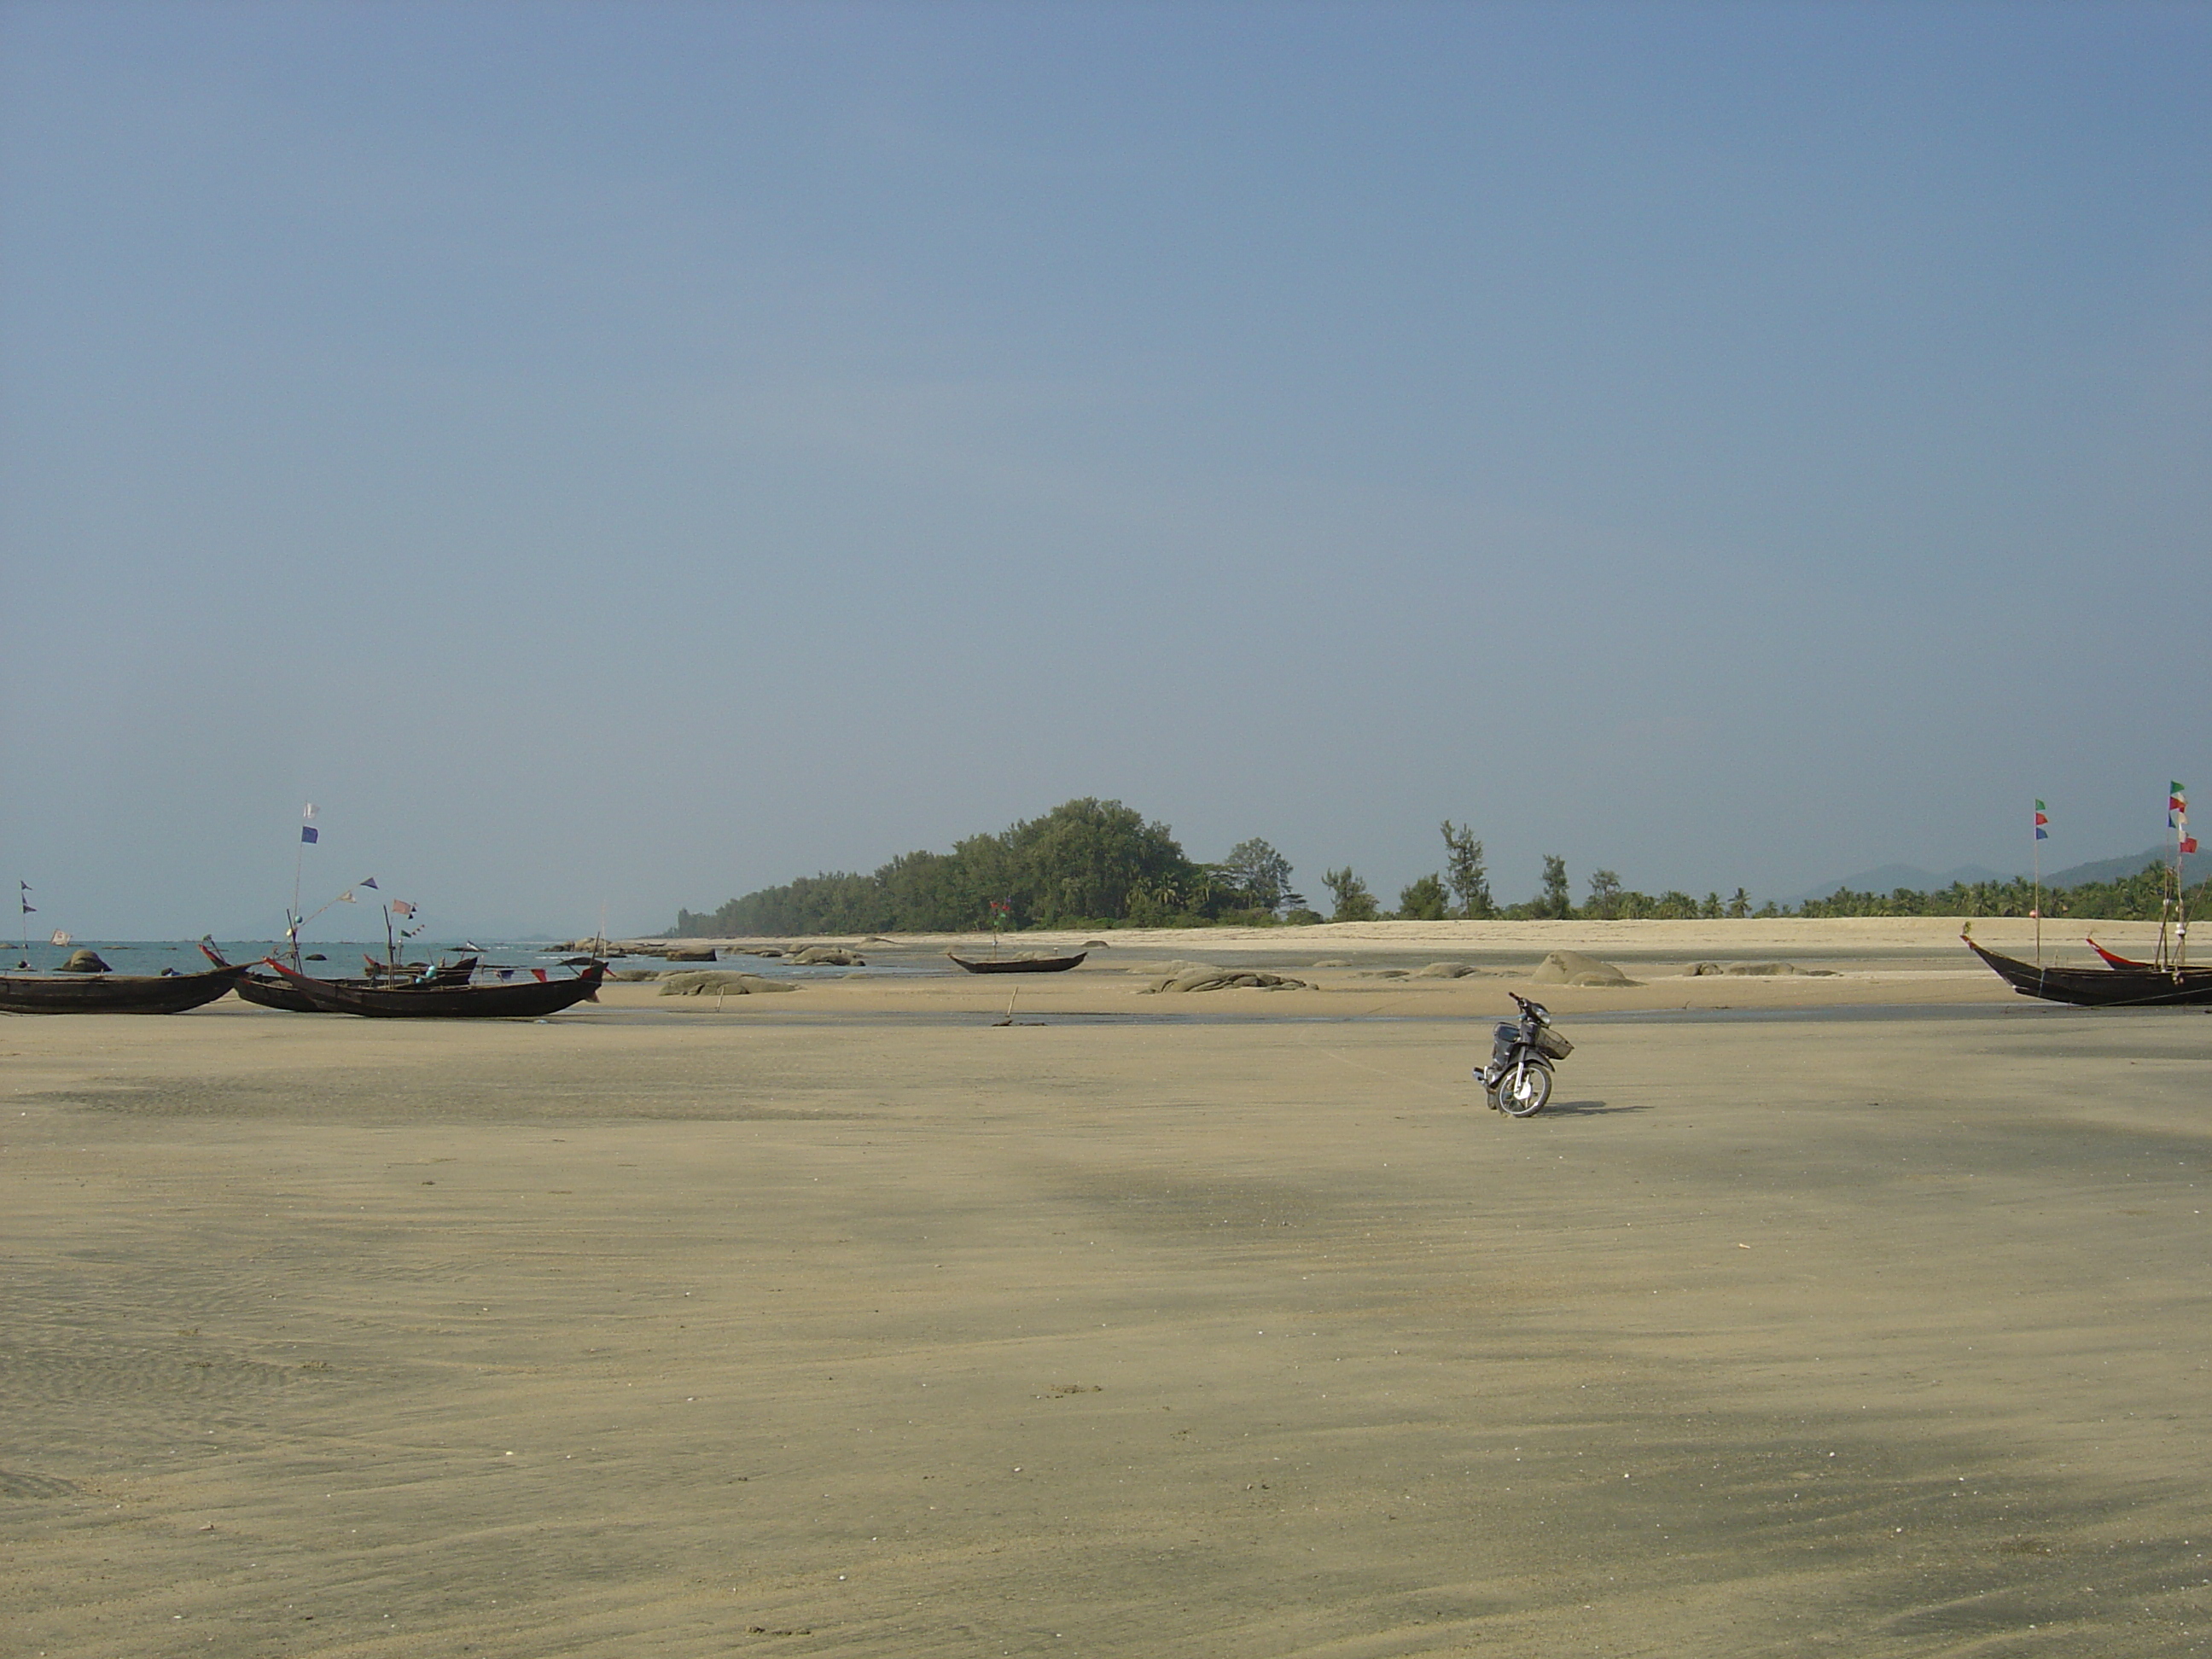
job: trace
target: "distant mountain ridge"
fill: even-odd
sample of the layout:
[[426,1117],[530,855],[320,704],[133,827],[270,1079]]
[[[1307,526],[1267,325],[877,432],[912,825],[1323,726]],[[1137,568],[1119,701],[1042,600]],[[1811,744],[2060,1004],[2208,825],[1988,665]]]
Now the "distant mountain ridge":
[[2081,864],[2045,876],[2045,886],[2069,888],[2090,883],[2112,881],[2136,875],[2148,865],[2166,863],[2172,856],[2171,843],[2160,843],[2137,854]]
[[[1930,893],[1956,884],[2010,880],[2027,873],[2023,871],[2007,874],[1975,865],[1962,866],[1941,873],[1900,863],[1887,865],[1840,879],[1817,884],[1779,901],[1787,905],[1829,897],[1841,888],[1861,893],[1887,894],[1900,889]],[[2162,862],[2170,855],[2170,847],[2160,843],[2138,854],[2082,863],[2045,874],[2043,883],[2046,888],[2061,889],[2131,877],[2150,864]]]
[[1887,894],[1900,889],[1923,892],[1938,890],[1956,882],[1965,884],[2008,879],[2003,874],[1977,865],[1965,865],[1939,874],[1910,864],[1893,863],[1839,879],[1820,883],[1782,899],[1780,903],[1795,904],[1814,899],[1824,899],[1844,888],[1854,892]]

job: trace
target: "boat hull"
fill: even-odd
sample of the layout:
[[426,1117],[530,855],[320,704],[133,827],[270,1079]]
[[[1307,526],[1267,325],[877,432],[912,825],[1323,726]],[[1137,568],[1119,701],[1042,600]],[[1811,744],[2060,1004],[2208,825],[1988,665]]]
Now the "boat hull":
[[2139,967],[2083,969],[2040,965],[2020,961],[1986,950],[1967,939],[1968,949],[2021,994],[2078,1006],[2130,1007],[2212,1006],[2212,968],[2161,969]]
[[249,974],[237,983],[237,992],[243,1000],[258,1006],[283,1012],[312,1013],[324,1012],[316,1005],[281,980],[271,976]]
[[1085,961],[1087,952],[1060,957],[1017,957],[969,958],[948,951],[947,957],[968,972],[978,974],[1051,973],[1068,971]]
[[188,1011],[217,1000],[233,989],[246,975],[246,967],[221,967],[200,973],[159,975],[0,975],[0,1012],[13,1013],[173,1013]]
[[284,984],[319,1011],[378,1018],[536,1018],[558,1012],[595,995],[604,978],[605,963],[596,963],[574,977],[496,984],[378,986],[319,980],[296,972],[271,959],[269,963]]

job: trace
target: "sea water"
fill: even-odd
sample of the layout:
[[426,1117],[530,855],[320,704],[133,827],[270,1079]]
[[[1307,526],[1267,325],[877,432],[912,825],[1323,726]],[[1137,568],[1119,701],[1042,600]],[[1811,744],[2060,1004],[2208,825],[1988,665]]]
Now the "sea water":
[[[20,939],[0,945],[0,970],[53,971],[77,950],[93,950],[118,974],[156,975],[169,969],[183,974],[201,971],[210,966],[196,941],[143,941],[76,939],[60,947],[34,937],[26,947]],[[672,971],[714,968],[781,980],[836,979],[854,971],[902,977],[954,971],[942,958],[877,962],[871,957],[866,969],[793,964],[780,959],[731,955],[714,963],[668,963],[651,957],[615,958],[615,967],[652,967]],[[459,940],[434,941],[422,937],[403,943],[404,960],[434,963],[475,955],[485,968],[553,969],[581,953],[542,941],[503,942]],[[304,970],[318,976],[338,978],[362,975],[364,958],[385,959],[387,947],[381,939],[373,941],[301,941]],[[216,940],[214,948],[231,963],[246,963],[286,952],[284,940]]]

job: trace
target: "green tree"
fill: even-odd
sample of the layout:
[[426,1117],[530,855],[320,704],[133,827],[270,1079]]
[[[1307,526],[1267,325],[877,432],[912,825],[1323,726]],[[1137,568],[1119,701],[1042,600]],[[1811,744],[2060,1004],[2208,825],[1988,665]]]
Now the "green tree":
[[1413,921],[1442,921],[1448,917],[1449,897],[1442,878],[1434,872],[1419,878],[1401,890],[1397,919]]
[[1618,915],[1623,888],[1620,878],[1613,871],[1601,869],[1594,872],[1589,880],[1589,898],[1583,915],[1601,920],[1613,920]]
[[1729,918],[1741,919],[1750,916],[1752,907],[1746,890],[1740,886],[1726,904],[1725,914]]
[[1291,865],[1266,841],[1255,838],[1237,844],[1218,866],[1224,883],[1246,908],[1273,913],[1289,907],[1300,896],[1291,891]]
[[1350,866],[1324,872],[1323,883],[1334,899],[1334,921],[1360,921],[1376,920],[1378,914],[1377,903],[1365,883],[1357,876]]
[[1482,920],[1495,916],[1496,909],[1486,873],[1483,842],[1474,836],[1470,826],[1455,826],[1447,818],[1441,826],[1448,855],[1446,880],[1458,902],[1459,915],[1468,920]]
[[1121,918],[1128,912],[1132,896],[1138,893],[1171,894],[1180,908],[1202,895],[1203,879],[1164,823],[1146,822],[1140,814],[1120,802],[1084,798],[1059,805],[1042,817],[1015,824],[1003,837],[1017,879],[1008,886],[1025,903],[1021,922],[1053,926]]
[[1536,903],[1536,915],[1549,919],[1571,919],[1574,914],[1565,860],[1561,855],[1546,854],[1544,860],[1541,890]]

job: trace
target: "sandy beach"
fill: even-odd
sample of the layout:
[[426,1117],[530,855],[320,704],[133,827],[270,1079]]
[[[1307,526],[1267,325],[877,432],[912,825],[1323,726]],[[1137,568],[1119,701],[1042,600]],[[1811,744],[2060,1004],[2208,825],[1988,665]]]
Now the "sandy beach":
[[[0,1023],[8,1322],[0,1355],[0,1626],[9,1655],[2172,1655],[2202,1648],[2212,1612],[2207,1265],[2212,1252],[2212,1020],[2201,1011],[2087,1013],[2020,1000],[1965,954],[1949,922],[1380,924],[1255,933],[1115,933],[1075,973],[1008,980],[890,973],[973,939],[861,944],[872,968],[779,995],[671,998],[641,982],[537,1024],[386,1024],[219,1005],[174,1018],[16,1018]],[[1486,1112],[1468,1072],[1538,958],[1566,946],[1620,963],[1636,986],[1538,989],[1574,1042],[1553,1109],[1523,1122]],[[1249,965],[1310,981],[1304,990],[1146,994],[1175,962]],[[1692,962],[1786,962],[1821,974],[1683,976]],[[1976,938],[2024,952],[2032,924],[1991,922]],[[1469,978],[1390,978],[1437,960],[1479,968]]]

